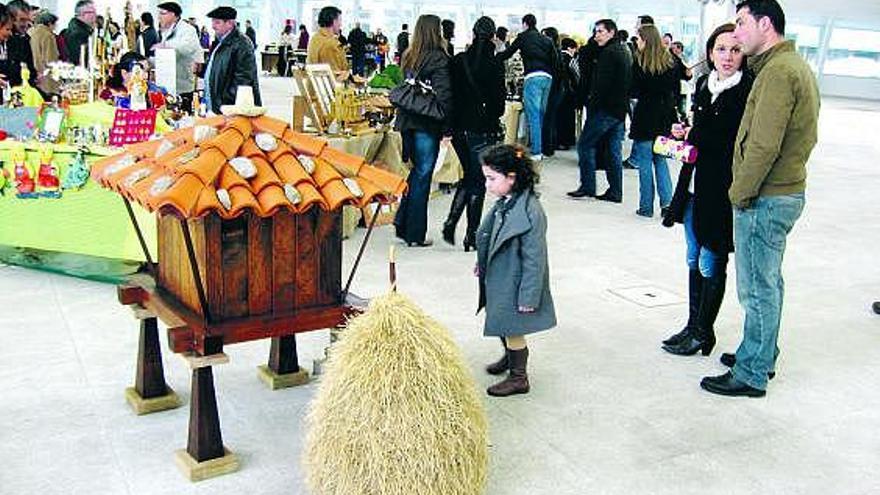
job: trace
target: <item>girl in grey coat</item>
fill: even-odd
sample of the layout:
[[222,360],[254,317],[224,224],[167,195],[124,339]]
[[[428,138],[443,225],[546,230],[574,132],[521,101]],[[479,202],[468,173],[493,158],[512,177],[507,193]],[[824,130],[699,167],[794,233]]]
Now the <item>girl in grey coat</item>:
[[525,335],[554,327],[556,323],[555,310],[549,286],[549,269],[546,239],[546,216],[534,190],[537,176],[523,148],[506,145],[491,148],[482,158],[487,190],[500,198],[483,220],[477,232],[477,264],[476,271],[480,284],[479,309],[486,309],[484,335],[500,337],[505,346],[505,355],[497,362],[487,367],[489,374],[509,373],[505,380],[488,388],[487,393],[494,396],[505,396],[529,392],[529,384],[526,370],[528,357]]

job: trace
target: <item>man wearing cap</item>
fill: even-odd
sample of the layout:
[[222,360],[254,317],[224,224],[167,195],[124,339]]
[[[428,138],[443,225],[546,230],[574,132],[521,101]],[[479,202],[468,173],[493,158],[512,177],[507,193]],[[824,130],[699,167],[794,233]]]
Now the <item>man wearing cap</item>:
[[342,23],[341,10],[333,6],[326,6],[319,11],[318,20],[319,29],[309,42],[308,47],[307,64],[329,64],[339,80],[349,77],[349,69],[344,50],[339,39]]
[[254,100],[257,105],[261,104],[254,49],[251,41],[236,28],[236,10],[226,6],[220,6],[208,13],[216,38],[204,73],[205,83],[205,100],[208,110],[219,114],[221,105],[231,105],[235,103],[238,86],[251,86],[253,90]]
[[180,5],[175,2],[165,2],[157,5],[160,41],[158,44],[153,45],[153,49],[171,48],[175,49],[176,67],[176,87],[167,89],[175,93],[181,100],[181,109],[192,109],[192,100],[196,82],[195,73],[196,65],[203,62],[203,54],[196,28],[181,19],[182,11]]

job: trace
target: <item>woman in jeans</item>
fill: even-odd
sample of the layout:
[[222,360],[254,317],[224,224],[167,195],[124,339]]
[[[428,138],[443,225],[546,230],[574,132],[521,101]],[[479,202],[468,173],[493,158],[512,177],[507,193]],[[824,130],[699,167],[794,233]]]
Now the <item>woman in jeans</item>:
[[500,119],[504,113],[506,92],[503,63],[494,56],[495,46],[492,40],[495,32],[495,25],[492,19],[484,16],[478,19],[473,28],[473,42],[466,51],[454,56],[452,63],[452,78],[454,99],[453,112],[453,145],[464,169],[464,177],[458,184],[442,234],[447,243],[454,245],[456,226],[463,212],[467,209],[467,226],[463,245],[465,252],[476,248],[475,235],[480,222],[486,189],[479,156],[482,151],[498,143],[501,139]]
[[688,130],[674,129],[673,134],[680,139],[687,137],[688,142],[697,147],[698,155],[696,163],[683,165],[671,206],[664,214],[664,225],[672,226],[675,221],[684,223],[689,273],[689,319],[683,330],[664,341],[663,349],[675,355],[692,355],[699,351],[708,356],[715,344],[714,323],[724,297],[728,256],[733,250],[733,215],[728,193],[732,180],[732,164],[734,143],[752,84],[752,76],[743,71],[744,57],[733,35],[734,24],[724,24],[715,30],[707,41],[707,60],[712,72],[698,80],[694,97],[694,126]]
[[407,79],[416,78],[423,86],[431,88],[441,116],[441,120],[399,109],[394,128],[401,133],[403,141],[403,159],[412,161],[413,167],[407,179],[408,187],[395,218],[396,235],[411,247],[431,246],[432,241],[426,238],[428,201],[434,166],[438,156],[441,140],[447,141],[451,135],[452,89],[450,74],[450,60],[444,49],[445,43],[441,36],[440,18],[434,15],[421,15],[417,20],[410,45],[402,56],[402,67]]
[[675,99],[679,89],[679,79],[673,57],[663,44],[659,33],[654,25],[643,25],[638,29],[637,44],[638,50],[635,57],[633,71],[633,95],[638,101],[634,110],[630,131],[630,137],[633,141],[632,150],[630,159],[639,170],[639,182],[640,200],[637,215],[648,217],[653,217],[655,180],[661,208],[668,206],[672,196],[672,185],[665,157],[653,153],[653,144],[656,137],[668,134],[671,124],[676,121]]

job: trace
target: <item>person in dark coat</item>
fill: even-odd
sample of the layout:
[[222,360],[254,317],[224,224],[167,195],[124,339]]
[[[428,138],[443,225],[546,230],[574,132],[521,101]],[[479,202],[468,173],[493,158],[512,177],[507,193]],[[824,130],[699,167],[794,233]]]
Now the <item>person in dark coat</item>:
[[159,41],[159,36],[154,26],[154,20],[152,14],[148,12],[141,13],[141,18],[142,29],[140,35],[142,39],[142,46],[144,53],[140,54],[148,58],[154,56],[154,47]]
[[578,106],[576,98],[576,92],[579,81],[577,61],[575,57],[577,50],[577,44],[572,38],[563,38],[561,42],[561,54],[560,87],[561,96],[556,121],[557,134],[556,132],[557,149],[566,150],[574,146],[576,137],[576,113]]
[[351,57],[352,71],[355,75],[364,76],[365,62],[366,46],[369,40],[367,34],[360,28],[360,23],[356,23],[354,28],[350,32],[348,36],[349,52]]
[[552,82],[544,117],[542,124],[542,155],[550,157],[555,155],[557,143],[557,129],[556,122],[559,109],[563,95],[563,92],[561,84],[565,75],[564,67],[561,62],[561,56],[559,43],[560,41],[558,30],[554,27],[546,27],[540,31],[545,36],[552,41],[556,55],[552,74]]
[[[591,197],[616,203],[622,202],[623,190],[621,149],[625,130],[624,125],[628,104],[628,95],[632,72],[627,50],[618,40],[616,23],[608,18],[595,22],[594,31],[595,48],[589,48],[583,52],[581,79],[589,77],[589,83],[582,82],[581,86],[589,89],[586,98],[587,115],[582,132],[577,143],[579,175],[579,187],[567,193],[569,197],[576,199]],[[596,163],[603,143],[611,160],[606,161],[606,176],[610,188],[601,195],[596,197]]]
[[488,395],[499,396],[528,393],[530,389],[527,373],[528,349],[525,335],[554,328],[557,322],[550,286],[549,264],[546,237],[547,219],[534,188],[537,178],[534,165],[520,146],[500,145],[483,154],[483,172],[486,178],[486,189],[499,199],[483,219],[477,234],[477,265],[475,271],[479,279],[480,293],[478,310],[485,308],[484,336],[501,337],[505,347],[505,355],[498,361],[485,369],[491,374],[509,373],[505,379],[487,389]]
[[536,29],[537,20],[533,14],[526,14],[522,19],[523,30],[505,50],[497,55],[503,62],[519,51],[522,58],[524,70],[523,95],[523,107],[529,131],[530,148],[533,160],[539,161],[543,158],[542,133],[543,125],[551,88],[553,74],[557,65],[558,53],[552,41]]
[[308,48],[310,37],[308,30],[304,24],[299,24],[299,34],[297,40],[297,50],[307,50]]
[[453,111],[453,145],[463,167],[464,177],[458,184],[442,234],[447,243],[454,245],[456,226],[463,212],[467,209],[467,227],[463,244],[465,252],[476,248],[476,230],[479,224],[485,196],[485,182],[479,158],[481,152],[498,143],[502,138],[500,119],[504,113],[506,92],[503,63],[494,56],[495,46],[492,41],[495,31],[495,25],[491,18],[485,16],[478,19],[473,27],[474,41],[467,50],[455,56],[452,61]]
[[398,60],[398,63],[403,54],[409,46],[409,42],[410,34],[408,31],[408,24],[402,24],[401,31],[397,37],[396,50],[397,48],[396,56]]
[[654,25],[644,25],[638,29],[638,41],[639,49],[633,71],[633,89],[632,94],[638,101],[634,110],[630,132],[630,137],[633,141],[631,159],[639,170],[639,182],[640,200],[637,215],[647,217],[653,217],[655,178],[661,209],[668,206],[672,198],[672,186],[666,158],[653,152],[653,145],[656,137],[668,134],[673,122],[677,121],[675,103],[679,89],[679,75],[670,52],[664,47],[658,31]]
[[426,247],[433,243],[425,237],[427,229],[427,209],[432,176],[442,139],[445,146],[451,140],[453,95],[450,73],[450,60],[444,49],[444,43],[440,35],[440,18],[434,15],[427,14],[419,17],[416,24],[410,46],[404,54],[401,67],[407,79],[418,79],[420,84],[431,88],[439,115],[432,116],[416,114],[399,107],[394,128],[401,133],[403,144],[403,161],[411,160],[413,165],[407,180],[408,188],[400,203],[394,222],[397,237],[403,240],[409,247]]
[[732,179],[733,146],[752,84],[751,74],[743,71],[744,57],[733,35],[734,24],[724,24],[715,30],[707,41],[707,59],[711,72],[698,80],[693,106],[694,126],[688,130],[675,129],[673,133],[680,139],[687,135],[687,141],[697,147],[698,155],[695,164],[683,164],[670,208],[664,214],[664,225],[671,226],[676,222],[684,222],[689,272],[689,319],[684,329],[664,341],[663,349],[673,354],[691,355],[701,350],[706,356],[715,344],[714,323],[724,297],[728,256],[733,250],[733,214],[728,192]]
[[442,38],[446,41],[445,47],[447,52],[450,57],[454,57],[454,44],[453,40],[455,36],[455,24],[453,20],[447,19],[443,19],[441,22],[441,26]]
[[208,109],[219,115],[221,105],[231,105],[235,103],[238,86],[252,86],[255,104],[259,106],[261,101],[255,58],[251,41],[236,28],[235,18],[237,14],[234,8],[221,6],[208,13],[208,17],[212,19],[212,26],[217,36],[205,69],[205,101]]
[[251,42],[255,50],[257,47],[256,32],[252,25],[251,20],[246,20],[246,26],[245,33],[247,37]]
[[[75,7],[75,17],[70,20],[68,26],[63,33],[65,46],[67,50],[67,61],[74,65],[87,64],[88,60],[80,60],[81,47],[84,46],[88,47],[88,40],[95,29],[97,21],[97,13],[95,5],[92,0],[79,0]],[[89,56],[86,49],[86,57]]]
[[13,33],[6,43],[8,70],[4,73],[10,86],[18,86],[22,84],[21,68],[23,64],[30,72],[29,82],[30,86],[37,86],[37,72],[34,63],[28,31],[32,26],[31,8],[24,0],[12,0],[6,6],[13,23]]

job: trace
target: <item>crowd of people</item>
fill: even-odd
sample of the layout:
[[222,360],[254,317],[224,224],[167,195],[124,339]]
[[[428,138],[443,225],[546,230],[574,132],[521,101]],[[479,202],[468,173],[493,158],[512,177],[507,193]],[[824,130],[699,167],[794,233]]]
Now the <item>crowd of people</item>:
[[[743,0],[737,7],[737,22],[716,27],[705,47],[708,70],[697,78],[689,114],[682,104],[681,82],[694,76],[681,59],[682,46],[658,30],[650,16],[641,16],[631,40],[610,18],[596,21],[590,40],[579,49],[551,28],[538,29],[535,15],[522,17],[522,31],[509,43],[489,17],[479,18],[473,26],[473,41],[465,51],[451,56],[448,33],[436,15],[421,15],[400,61],[406,76],[431,90],[422,105],[399,104],[396,128],[404,137],[404,156],[414,164],[395,222],[396,234],[410,247],[430,246],[427,221],[428,189],[440,146],[447,142],[455,148],[465,172],[442,228],[442,239],[452,244],[461,214],[468,211],[464,250],[476,249],[481,308],[486,308],[485,335],[501,337],[505,354],[486,371],[508,377],[488,389],[489,395],[502,396],[529,392],[526,335],[556,325],[547,267],[546,218],[534,189],[536,164],[547,152],[547,122],[557,122],[566,105],[585,110],[584,126],[576,142],[581,184],[568,196],[622,203],[622,153],[627,118],[632,151],[628,161],[639,170],[639,216],[652,217],[658,195],[663,226],[682,224],[687,248],[689,311],[686,325],[661,343],[664,350],[677,356],[710,355],[716,343],[714,326],[725,292],[728,257],[735,252],[737,294],[745,314],[742,342],[735,353],[722,353],[721,360],[731,371],[702,379],[701,388],[719,395],[759,397],[765,395],[768,381],[775,376],[783,293],[782,261],[787,237],[803,210],[807,160],[817,140],[819,97],[815,77],[790,40],[785,41],[785,15],[776,0]],[[499,144],[505,96],[504,63],[518,51],[524,67],[523,101],[529,137],[529,148]],[[655,138],[671,135],[699,149],[696,161],[684,164],[674,188],[665,157],[654,149]],[[596,195],[596,164],[603,163],[610,188]],[[486,190],[500,198],[480,223],[480,213]],[[556,127],[557,146],[568,137]]]
[[[213,37],[205,26],[199,27],[194,17],[184,18],[182,6],[173,1],[160,3],[156,10],[156,22],[152,13],[144,12],[136,19],[130,19],[128,12],[122,28],[117,22],[99,15],[93,0],[80,0],[75,4],[73,16],[66,27],[56,34],[58,16],[50,11],[29,5],[25,0],[13,0],[4,6],[0,4],[0,86],[13,88],[22,84],[22,67],[29,69],[30,84],[38,89],[47,100],[59,92],[58,82],[49,77],[46,69],[54,62],[67,62],[74,65],[90,65],[95,54],[95,45],[99,43],[104,46],[102,53],[112,64],[99,95],[112,103],[127,102],[127,81],[137,66],[146,74],[155,64],[154,57],[157,49],[174,50],[176,79],[173,87],[165,88],[150,87],[151,91],[174,95],[180,109],[189,112],[198,112],[200,100],[197,96],[199,79],[204,79],[203,102],[205,109],[219,114],[220,106],[234,104],[238,87],[251,86],[257,105],[260,101],[255,52],[256,32],[247,20],[242,34],[235,9],[222,5],[208,13]],[[151,103],[163,105],[164,99],[155,99]]]
[[[486,309],[485,335],[501,337],[505,354],[486,371],[508,376],[487,391],[498,397],[529,392],[526,335],[553,327],[557,323],[550,290],[546,237],[547,219],[535,189],[537,163],[558,149],[576,146],[580,184],[567,196],[622,203],[624,163],[639,169],[639,216],[652,217],[659,202],[663,226],[682,224],[687,250],[689,309],[686,325],[661,343],[664,350],[675,355],[711,354],[716,342],[714,326],[725,292],[728,257],[735,252],[737,294],[745,313],[743,339],[737,351],[720,356],[731,372],[702,380],[701,386],[712,394],[761,397],[776,371],[777,343],[783,299],[782,261],[787,239],[805,204],[806,163],[817,140],[819,98],[815,78],[790,41],[785,41],[785,14],[776,0],[743,0],[737,7],[736,23],[717,26],[705,45],[706,70],[697,77],[689,111],[681,86],[695,75],[682,58],[683,46],[657,28],[650,16],[640,16],[632,38],[611,19],[596,20],[588,41],[581,46],[551,26],[539,30],[534,14],[524,15],[520,32],[511,39],[508,30],[484,15],[472,27],[472,42],[457,54],[454,49],[455,24],[432,14],[420,15],[411,34],[404,23],[392,56],[398,62],[412,91],[407,98],[392,99],[398,108],[394,128],[401,133],[403,159],[413,164],[394,222],[396,235],[409,247],[430,247],[428,216],[430,184],[441,146],[453,146],[464,170],[441,230],[443,241],[455,245],[458,222],[465,215],[464,251],[476,250],[481,307]],[[122,56],[110,79],[114,91],[120,91],[136,65],[146,66],[157,49],[174,49],[177,67],[176,88],[164,88],[190,103],[195,97],[198,77],[204,78],[204,107],[213,114],[234,103],[242,87],[249,88],[257,105],[261,102],[255,55],[255,33],[247,22],[242,33],[233,7],[221,6],[208,13],[214,35],[206,49],[205,30],[184,19],[180,4],[165,1],[157,7],[157,27],[150,13],[141,14],[137,48]],[[30,68],[34,85],[51,94],[53,88],[40,71],[53,56],[79,64],[83,46],[99,26],[93,0],[79,0],[67,29],[55,36],[56,15],[15,0],[0,8],[0,80],[7,85],[20,85],[22,63]],[[357,22],[345,38],[342,34],[342,10],[330,5],[320,10],[314,35],[303,24],[295,37],[293,23],[284,27],[281,46],[308,50],[307,63],[329,63],[341,81],[365,74],[367,52],[375,50],[379,68],[393,51],[381,29],[367,34]],[[502,120],[509,91],[507,72],[515,54],[523,65],[522,97],[529,147],[502,145]],[[684,164],[674,187],[665,156],[655,151],[655,139],[670,135],[699,149],[696,161]],[[596,172],[604,167],[609,189],[597,195]],[[487,190],[499,198],[484,217],[482,213]],[[632,142],[630,158],[622,159],[627,128]],[[575,131],[576,113],[585,115],[579,137]]]

